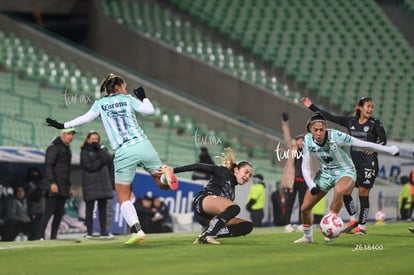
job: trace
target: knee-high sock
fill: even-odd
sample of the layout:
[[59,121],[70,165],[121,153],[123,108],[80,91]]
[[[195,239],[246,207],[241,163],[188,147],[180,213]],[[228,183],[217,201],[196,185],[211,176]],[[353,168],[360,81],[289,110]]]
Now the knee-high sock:
[[252,230],[254,225],[250,222],[246,221],[240,223],[232,225],[222,227],[217,233],[217,238],[234,237],[242,236],[245,235],[249,234]]
[[343,195],[344,205],[349,215],[352,216],[356,214],[356,210],[355,205],[353,199],[351,195]]
[[361,196],[359,197],[360,201],[360,209],[359,220],[359,224],[363,224],[362,225],[366,224],[366,222],[368,215],[370,205],[369,202],[369,197],[367,196]]
[[235,217],[240,211],[240,207],[237,205],[231,205],[224,211],[215,218],[205,232],[207,236],[215,236],[219,230],[223,227],[224,227],[228,220],[229,220]]
[[141,230],[139,221],[136,210],[134,206],[131,201],[126,201],[122,203],[120,208],[121,210],[122,215],[126,221],[129,226],[131,227],[133,232]]

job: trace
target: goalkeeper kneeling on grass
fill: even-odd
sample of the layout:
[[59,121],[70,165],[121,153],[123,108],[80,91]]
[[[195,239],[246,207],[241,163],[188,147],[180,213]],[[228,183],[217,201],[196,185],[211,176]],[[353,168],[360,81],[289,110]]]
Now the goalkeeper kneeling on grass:
[[253,168],[249,162],[245,161],[235,162],[232,150],[231,148],[226,148],[226,153],[222,157],[222,166],[199,163],[192,164],[174,168],[174,173],[178,173],[190,171],[198,171],[207,173],[212,175],[209,182],[196,196],[193,203],[196,219],[205,229],[196,239],[193,243],[208,244],[220,244],[215,238],[234,237],[249,234],[253,228],[252,222],[236,217],[241,210],[238,205],[234,203],[235,195],[235,186],[247,183],[252,176]]
[[[304,201],[301,207],[301,214],[304,232],[304,236],[294,242],[297,243],[309,243],[313,242],[312,220],[312,207],[325,196],[330,189],[334,189],[334,194],[330,206],[330,214],[338,214],[343,204],[343,196],[351,193],[354,187],[356,176],[356,171],[351,158],[346,148],[350,146],[369,149],[374,151],[387,153],[393,155],[398,155],[400,150],[395,146],[385,146],[370,142],[360,140],[342,132],[332,129],[327,129],[327,121],[323,115],[319,113],[314,113],[306,124],[307,133],[304,138],[303,153],[302,172],[309,189],[306,192]],[[314,179],[310,176],[310,154],[315,156],[319,162],[321,168],[316,175]],[[330,242],[330,239],[325,240]]]

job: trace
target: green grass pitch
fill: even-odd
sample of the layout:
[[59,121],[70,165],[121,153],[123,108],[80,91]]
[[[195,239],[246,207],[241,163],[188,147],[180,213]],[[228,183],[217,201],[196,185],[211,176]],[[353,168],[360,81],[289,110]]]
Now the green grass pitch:
[[389,223],[381,226],[367,225],[367,235],[356,235],[344,234],[330,243],[325,243],[319,229],[314,229],[314,244],[293,244],[294,240],[302,236],[300,232],[287,234],[279,227],[255,228],[250,235],[237,238],[220,239],[221,245],[196,245],[192,243],[198,233],[149,234],[145,243],[127,246],[122,244],[128,236],[117,236],[112,240],[71,239],[24,242],[0,242],[0,274],[235,274],[365,274],[414,274],[414,234],[409,232],[408,228],[413,223]]

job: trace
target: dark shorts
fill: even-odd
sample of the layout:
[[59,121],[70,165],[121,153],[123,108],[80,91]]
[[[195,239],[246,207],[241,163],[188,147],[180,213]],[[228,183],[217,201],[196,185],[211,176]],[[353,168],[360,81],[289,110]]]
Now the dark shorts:
[[205,197],[212,195],[216,195],[215,194],[209,191],[200,191],[195,198],[193,203],[194,209],[194,215],[196,219],[200,224],[207,227],[209,222],[213,216],[209,215],[204,212],[202,207],[202,203]]
[[360,187],[359,186],[369,189],[371,189],[373,186],[377,175],[378,169],[366,168],[357,168],[357,178],[355,184],[356,187]]

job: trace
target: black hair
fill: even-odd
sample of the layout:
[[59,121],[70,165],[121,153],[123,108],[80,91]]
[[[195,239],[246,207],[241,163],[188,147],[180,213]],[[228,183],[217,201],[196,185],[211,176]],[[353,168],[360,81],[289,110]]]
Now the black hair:
[[307,132],[310,132],[310,126],[314,123],[319,122],[323,122],[321,123],[327,124],[327,121],[325,117],[319,112],[315,112],[309,119],[306,125],[306,128]]
[[85,139],[81,145],[81,149],[82,148],[87,144],[87,140],[92,136],[90,135],[94,135],[94,134],[98,136],[98,142],[100,142],[100,136],[98,132],[94,130],[90,130],[92,131],[89,131]]
[[363,105],[367,102],[372,102],[372,99],[369,97],[363,97],[359,99],[355,107],[354,113],[354,117],[355,115],[358,119],[361,115],[361,110],[360,112],[359,107],[365,106]]
[[245,160],[241,160],[243,161],[238,161],[237,163],[233,163],[232,167],[229,169],[234,172],[234,169],[237,167],[239,169],[245,166],[248,166],[253,167],[253,165],[249,162]]
[[120,77],[112,73],[110,73],[102,83],[100,88],[100,92],[102,93],[105,92],[108,94],[114,93],[115,91],[115,85],[119,85],[120,86],[126,82]]

